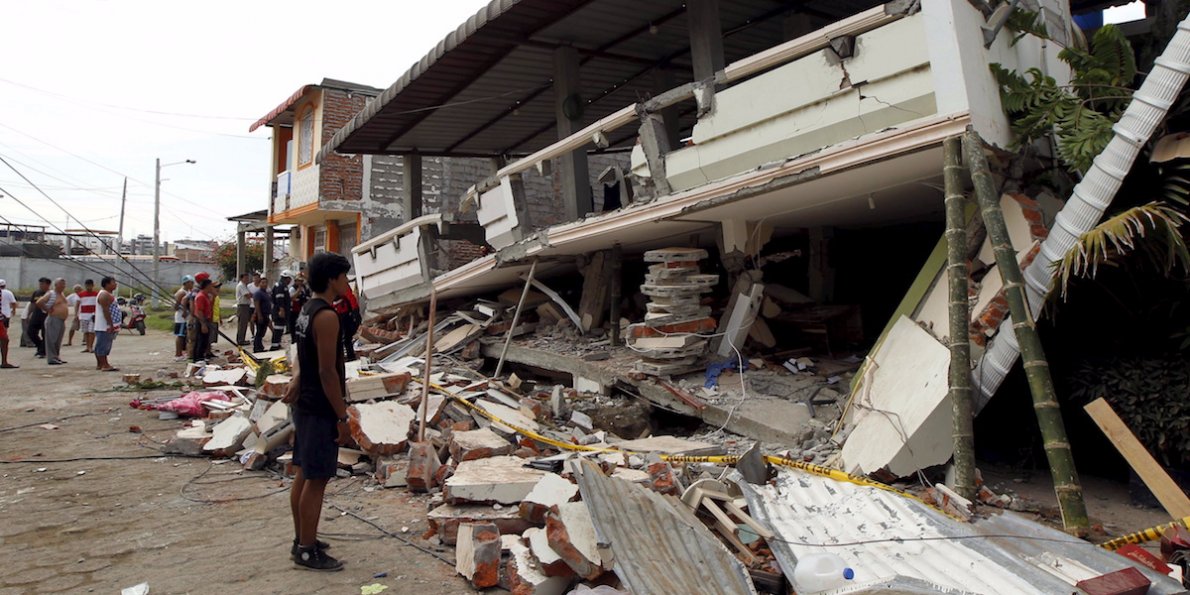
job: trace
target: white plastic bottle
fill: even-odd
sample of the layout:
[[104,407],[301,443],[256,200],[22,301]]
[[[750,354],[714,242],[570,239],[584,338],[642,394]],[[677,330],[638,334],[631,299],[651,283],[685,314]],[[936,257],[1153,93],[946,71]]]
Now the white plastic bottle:
[[824,592],[841,587],[854,578],[854,570],[848,567],[842,558],[837,555],[829,553],[815,553],[802,556],[798,559],[793,575],[793,585],[798,595],[807,595]]

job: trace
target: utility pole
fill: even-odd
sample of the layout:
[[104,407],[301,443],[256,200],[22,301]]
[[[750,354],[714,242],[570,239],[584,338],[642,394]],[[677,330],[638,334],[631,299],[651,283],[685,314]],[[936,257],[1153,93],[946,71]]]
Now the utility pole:
[[161,162],[159,157],[155,162],[155,187],[154,210],[152,264],[152,277],[153,281],[152,294],[152,305],[154,309],[159,308],[159,294],[156,286],[159,273],[160,245],[159,239],[160,201],[161,173]]
[[122,246],[126,200],[127,182],[127,177],[125,177],[123,186],[118,233],[117,242],[115,249],[115,254],[119,255],[122,248]]

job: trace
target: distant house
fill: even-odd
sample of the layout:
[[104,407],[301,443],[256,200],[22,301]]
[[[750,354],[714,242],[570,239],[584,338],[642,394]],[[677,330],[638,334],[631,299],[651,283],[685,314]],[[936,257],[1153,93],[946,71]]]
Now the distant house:
[[169,245],[167,254],[174,257],[183,262],[198,263],[215,263],[215,246],[210,242],[187,240],[182,240]]

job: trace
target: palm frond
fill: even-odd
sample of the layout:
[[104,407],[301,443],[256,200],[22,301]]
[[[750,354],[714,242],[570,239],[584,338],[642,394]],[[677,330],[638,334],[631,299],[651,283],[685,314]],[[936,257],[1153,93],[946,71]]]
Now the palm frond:
[[1180,229],[1190,218],[1173,207],[1160,202],[1152,202],[1122,212],[1104,221],[1079,237],[1078,241],[1057,265],[1062,298],[1066,298],[1070,281],[1075,278],[1095,278],[1101,266],[1118,266],[1120,257],[1139,251],[1147,256],[1151,264],[1167,275],[1177,268],[1190,273],[1190,255]]

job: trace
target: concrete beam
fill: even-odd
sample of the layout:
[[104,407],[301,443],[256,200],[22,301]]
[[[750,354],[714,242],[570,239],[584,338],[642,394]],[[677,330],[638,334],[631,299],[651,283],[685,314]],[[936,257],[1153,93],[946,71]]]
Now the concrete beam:
[[725,65],[722,28],[719,12],[719,0],[687,0],[687,17],[693,63],[694,80],[705,80],[714,76],[716,72],[723,70]]
[[641,144],[649,169],[649,178],[654,190],[654,198],[670,194],[672,190],[667,177],[665,157],[671,149],[663,117],[658,114],[642,113],[641,118],[640,136]]
[[[556,124],[559,140],[568,137],[583,129],[582,111],[586,106],[586,100],[582,97],[579,73],[579,55],[574,47],[559,47],[554,54],[554,85]],[[586,150],[585,145],[560,157],[561,167],[559,173],[566,214],[569,220],[579,219],[594,210]]]
[[402,201],[404,221],[411,221],[423,215],[423,195],[422,156],[418,154],[407,154],[402,156]]

